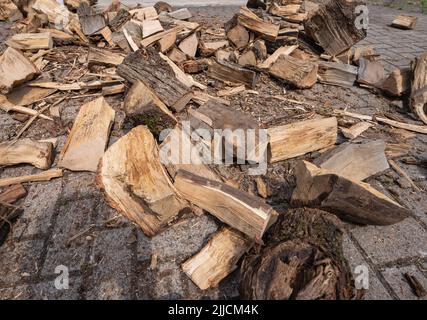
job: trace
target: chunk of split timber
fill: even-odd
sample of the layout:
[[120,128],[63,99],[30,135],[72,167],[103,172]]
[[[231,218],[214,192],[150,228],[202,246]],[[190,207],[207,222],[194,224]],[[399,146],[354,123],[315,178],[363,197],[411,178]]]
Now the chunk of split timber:
[[99,31],[99,32],[107,42],[108,42],[109,46],[113,47],[114,45],[113,36],[112,38],[112,33],[111,29],[107,26],[104,27],[104,28]]
[[174,127],[177,121],[175,117],[167,107],[156,95],[153,91],[148,88],[145,84],[140,81],[136,81],[129,90],[125,98],[124,105],[126,116],[129,119],[135,122],[141,121],[141,119],[154,119],[149,123],[142,123],[148,125],[152,131],[159,132],[163,129]]
[[52,38],[55,40],[64,41],[69,41],[73,39],[73,35],[70,34],[66,32],[55,29],[47,28],[37,28],[38,32],[43,33],[50,33]]
[[236,64],[228,62],[221,61],[217,61],[213,59],[210,63],[209,68],[209,75],[212,77],[221,81],[228,81],[236,83],[242,83],[253,89],[258,81],[258,76],[256,72],[248,69],[243,68]]
[[186,29],[182,26],[177,26],[175,27],[162,32],[157,33],[153,35],[142,40],[140,44],[144,47],[147,47],[163,38],[164,37],[172,33],[178,33],[184,29]]
[[399,15],[393,20],[391,26],[397,28],[409,30],[414,29],[417,21],[417,17],[413,16],[403,15]]
[[357,81],[359,83],[370,86],[379,86],[381,82],[383,82],[385,78],[385,71],[383,65],[379,62],[374,61],[370,61],[362,57],[359,61],[359,65]]
[[146,49],[141,49],[128,55],[123,62],[117,69],[118,74],[130,82],[133,83],[138,80],[142,82],[154,92],[168,107],[172,106],[186,94],[191,90],[183,84],[176,77],[173,69],[160,55],[154,48],[151,47]]
[[337,120],[334,116],[329,118],[308,120],[275,127],[268,128],[269,142],[269,162],[272,163],[292,158],[329,147],[336,143],[337,135]]
[[359,65],[359,60],[364,57],[367,57],[375,55],[375,52],[373,48],[369,46],[364,46],[362,47],[358,47],[354,49],[353,59],[352,59],[355,64],[358,65]]
[[273,65],[271,66],[269,71],[271,75],[293,85],[294,86],[301,89],[313,87],[317,80],[317,74],[318,66],[310,61],[306,61],[295,58],[291,56],[281,55]]
[[126,87],[125,84],[116,84],[118,85],[107,86],[102,88],[102,95],[105,96],[118,94],[124,92]]
[[298,46],[297,45],[293,45],[291,46],[287,46],[278,48],[274,53],[263,62],[258,65],[259,68],[264,69],[269,69],[274,62],[276,62],[279,57],[283,55],[290,55],[294,50],[298,48]]
[[95,10],[93,10],[89,3],[85,2],[81,2],[81,3],[77,11],[79,18],[80,25],[83,32],[86,36],[92,35],[104,28],[106,25],[105,19],[103,14],[96,14]]
[[241,55],[238,60],[238,64],[244,67],[245,66],[255,66],[257,65],[257,61],[255,53],[251,50],[249,50]]
[[389,165],[385,153],[386,144],[381,140],[377,140],[359,144],[349,143],[345,143],[323,154],[319,157],[315,159],[314,163],[319,167],[351,180],[362,181],[369,177],[389,169]]
[[48,143],[40,142],[29,139],[20,139],[20,140],[0,142],[0,166],[9,166],[19,164],[30,164],[40,169],[49,169],[53,160],[53,147],[52,143]]
[[23,184],[17,184],[9,187],[2,192],[0,194],[0,203],[3,203],[12,204],[27,195],[27,191],[26,190],[22,185]]
[[170,33],[165,36],[158,41],[159,50],[160,52],[165,53],[170,50],[174,46],[177,39],[177,33],[175,32],[171,32],[173,33]]
[[411,100],[410,104],[412,112],[423,122],[427,125],[427,52],[417,57],[413,60],[411,64],[412,70],[411,93]]
[[183,8],[169,13],[168,14],[171,18],[179,20],[186,20],[192,17],[192,15],[190,11],[186,8]]
[[292,195],[291,201],[292,205],[301,206],[318,207],[336,214],[341,218],[355,223],[375,225],[390,225],[399,222],[409,216],[409,210],[403,207],[366,183],[350,180],[324,169],[319,168],[313,164],[305,161],[300,161],[295,168],[295,174],[297,181],[297,185]]
[[284,17],[294,15],[299,13],[301,6],[302,5],[296,4],[291,4],[283,6],[280,6],[275,3],[274,3],[270,6],[269,11],[269,13],[275,15],[282,17]]
[[102,156],[107,145],[111,127],[114,121],[115,112],[102,96],[97,99],[87,103],[82,106],[75,120],[71,131],[61,152],[58,166],[74,171],[89,171],[96,172],[99,161]]
[[0,187],[3,187],[22,183],[31,182],[48,181],[54,178],[61,177],[62,175],[62,169],[60,169],[54,168],[56,169],[51,169],[37,174],[21,176],[17,177],[0,179]]
[[1,6],[0,15],[0,21],[9,20],[7,21],[12,22],[20,20],[24,17],[23,16],[21,12],[12,0],[0,0],[0,8]]
[[19,50],[9,47],[3,53],[0,58],[0,93],[5,94],[9,92],[14,87],[20,84],[30,80],[40,73],[36,66],[26,57]]
[[51,34],[48,32],[44,32],[42,33],[24,33],[16,34],[9,38],[6,42],[7,45],[16,49],[25,50],[49,49],[53,48],[53,42]]
[[98,186],[103,189],[107,200],[110,205],[131,220],[139,225],[147,236],[153,236],[160,231],[184,209],[188,207],[187,203],[180,198],[160,161],[158,146],[151,132],[144,126],[137,126],[111,146],[107,150],[101,160],[97,177]]
[[329,54],[333,56],[338,55],[366,37],[367,33],[366,29],[360,27],[361,22],[357,20],[362,13],[355,8],[361,5],[366,6],[365,2],[361,0],[347,1],[331,0],[327,0],[315,11],[310,13],[310,15],[304,22],[304,29],[308,36],[314,40]]
[[254,53],[255,53],[257,60],[264,61],[267,57],[267,48],[264,40],[256,40],[253,44],[252,48],[251,48]]
[[159,1],[154,4],[154,7],[157,13],[160,14],[162,12],[170,12],[172,11],[172,7],[167,2],[161,1]]
[[410,68],[398,68],[393,70],[391,74],[384,80],[380,87],[385,93],[394,96],[398,97],[410,91],[411,84],[411,80],[412,72]]
[[189,60],[182,63],[181,65],[185,73],[194,74],[195,74],[199,73],[208,69],[208,61],[205,59],[200,59],[198,60]]
[[233,228],[240,231],[256,241],[261,241],[263,235],[270,223],[270,219],[275,220],[277,215],[273,208],[257,197],[241,191],[223,183],[206,179],[185,171],[179,170],[176,175],[174,185],[182,196],[190,202],[199,207],[205,210]]
[[131,15],[128,10],[121,8],[123,9],[120,9],[114,17],[114,18],[109,21],[109,26],[113,32],[118,32],[125,23],[131,19]]
[[218,91],[217,94],[218,97],[231,96],[239,93],[245,91],[245,87],[246,86],[242,85],[240,86],[239,86],[228,89]]
[[252,13],[250,10],[242,8],[237,15],[237,20],[239,24],[252,31],[258,34],[268,41],[275,41],[278,36],[279,31],[281,26],[271,23],[265,22]]
[[201,42],[199,46],[200,55],[203,57],[208,57],[214,54],[218,50],[229,46],[229,42],[226,40],[221,40],[223,41],[207,42]]
[[363,122],[358,122],[358,123],[354,125],[349,128],[341,128],[341,131],[346,138],[351,140],[356,138],[372,126],[372,124],[371,123],[362,121]]
[[237,263],[240,259],[251,247],[251,242],[242,234],[229,228],[224,228],[212,237],[204,248],[194,256],[182,264],[182,269],[201,290],[205,290],[209,288],[217,287],[221,281],[237,268]]
[[162,26],[158,20],[144,20],[143,23],[142,27],[143,29],[143,38],[146,38],[150,36],[159,32],[164,31],[163,27]]
[[330,62],[320,62],[319,65],[318,75],[319,75],[320,82],[333,85],[349,87],[353,86],[357,78],[358,68],[354,66],[350,65],[345,65],[340,63]]
[[246,28],[240,25],[236,25],[234,28],[230,29],[227,33],[227,37],[236,47],[238,49],[245,47],[249,42],[249,33]]
[[125,57],[121,54],[105,50],[92,47],[89,50],[87,59],[88,63],[89,68],[90,67],[94,65],[101,65],[109,67],[112,66],[116,66],[120,65],[123,61]]
[[174,62],[178,64],[183,62],[187,60],[187,56],[180,50],[178,48],[174,48],[168,53],[168,57]]
[[194,58],[196,54],[198,46],[198,38],[195,32],[193,34],[181,41],[181,42],[178,47],[181,51],[190,57]]

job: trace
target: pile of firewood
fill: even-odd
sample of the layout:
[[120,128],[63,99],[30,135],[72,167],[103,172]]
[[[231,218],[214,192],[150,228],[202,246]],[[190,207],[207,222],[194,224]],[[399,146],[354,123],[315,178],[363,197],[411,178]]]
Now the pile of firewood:
[[[197,152],[191,155],[192,163],[163,165],[157,140],[164,129],[172,129],[163,144],[172,141],[190,145],[194,142],[182,127],[183,120],[188,120],[193,128],[244,130],[261,130],[258,122],[247,114],[230,110],[228,97],[244,91],[255,92],[261,74],[266,74],[297,89],[311,88],[317,81],[340,86],[362,85],[398,96],[410,92],[413,112],[427,124],[424,106],[427,100],[427,54],[415,59],[412,71],[396,70],[387,78],[372,48],[351,48],[366,36],[366,30],[354,23],[358,16],[356,7],[365,3],[359,0],[351,1],[329,0],[323,1],[277,0],[269,2],[251,1],[220,29],[209,29],[188,20],[193,16],[188,9],[173,10],[167,3],[159,2],[155,6],[128,8],[115,2],[105,12],[97,12],[88,1],[65,1],[65,7],[54,0],[36,0],[19,9],[12,1],[3,0],[0,4],[20,32],[6,40],[7,48],[0,58],[0,109],[13,113],[25,114],[31,118],[13,140],[0,143],[0,167],[26,163],[47,171],[28,176],[0,179],[0,188],[33,181],[43,181],[62,176],[62,170],[97,172],[97,185],[102,189],[109,204],[142,228],[146,235],[154,236],[169,226],[185,212],[200,213],[204,210],[226,224],[202,250],[182,265],[183,271],[203,290],[217,285],[236,268],[243,255],[255,247],[260,256],[245,257],[242,281],[242,296],[249,298],[349,298],[355,297],[350,271],[345,261],[329,248],[319,245],[319,235],[308,234],[304,237],[263,237],[279,215],[263,198],[244,192],[233,186],[209,165],[204,164]],[[350,142],[376,122],[426,134],[426,127],[407,124],[386,118],[372,117],[336,110],[336,115],[267,128],[268,142],[255,145],[257,153],[266,153],[269,164],[321,150],[323,154],[313,164],[302,160],[295,169],[296,187],[292,196],[292,206],[317,208],[290,217],[307,223],[324,224],[327,230],[338,230],[336,218],[323,211],[328,211],[347,221],[364,224],[389,225],[400,221],[409,215],[410,211],[362,181],[389,168],[384,141],[355,144]],[[28,106],[41,101],[56,92],[84,92],[98,91],[95,99],[81,106],[55,168],[50,169],[54,159],[56,140],[19,139],[23,132],[39,117],[50,122],[57,111],[54,107],[67,96],[51,104],[41,103],[34,109]],[[60,45],[74,45],[87,48],[86,65],[95,74],[83,76],[72,82],[52,82],[43,77],[43,70],[50,62],[46,57]],[[125,94],[123,109],[131,130],[106,149],[116,113],[103,96]],[[213,95],[206,92],[207,86],[190,75],[202,74],[225,83],[229,86]],[[338,116],[349,116],[362,121],[341,131],[349,141],[337,147]],[[322,240],[341,248],[341,231],[334,231],[335,236],[328,239],[328,231],[321,234]],[[266,283],[260,283],[266,263],[277,269],[277,274],[271,274]],[[250,149],[242,160],[253,164],[260,161]],[[293,227],[281,218],[274,232]],[[334,281],[326,283],[315,279],[326,279],[332,273]],[[276,239],[263,249],[263,240]],[[22,84],[26,85],[25,93],[17,93]],[[264,289],[272,283],[280,287]],[[394,161],[389,164],[401,170]],[[268,192],[259,192],[266,199]],[[51,116],[43,114],[49,108]],[[235,141],[225,141],[235,147]],[[289,279],[283,283],[276,278]]]

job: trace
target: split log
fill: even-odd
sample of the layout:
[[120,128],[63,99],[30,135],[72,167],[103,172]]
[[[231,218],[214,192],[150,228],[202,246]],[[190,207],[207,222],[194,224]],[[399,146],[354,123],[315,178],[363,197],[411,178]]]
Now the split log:
[[169,16],[174,19],[181,20],[186,20],[192,17],[192,15],[190,11],[186,8],[184,8],[168,13],[168,17]]
[[168,56],[174,63],[179,64],[187,60],[187,56],[180,50],[177,48],[173,48],[168,55]]
[[245,256],[241,266],[239,291],[242,299],[255,300],[286,300],[290,299],[301,300],[346,300],[355,298],[356,292],[350,267],[344,256],[342,245],[344,230],[341,222],[334,216],[323,211],[314,209],[302,208],[289,210],[280,217],[278,222],[272,227],[271,236],[266,247],[257,249]]
[[280,26],[271,23],[265,22],[261,19],[255,15],[249,10],[246,8],[241,8],[237,16],[237,20],[239,24],[252,31],[258,34],[265,39],[271,41],[275,41],[278,36]]
[[125,97],[124,104],[126,118],[132,122],[134,126],[143,124],[147,126],[156,137],[163,129],[173,128],[177,121],[176,119],[167,107],[156,95],[156,94],[140,81],[136,81],[132,86]]
[[229,46],[229,42],[226,40],[221,40],[223,41],[207,42],[201,42],[199,46],[200,55],[203,57],[208,57],[215,54],[216,51],[218,50]]
[[212,237],[204,248],[194,256],[182,264],[182,269],[201,290],[217,287],[222,280],[236,269],[238,262],[245,252],[247,252],[251,246],[251,242],[242,234],[229,228],[224,228]]
[[108,42],[109,46],[113,47],[114,45],[114,43],[111,29],[107,26],[104,27],[104,28],[99,31],[99,32],[107,42]]
[[5,50],[3,54],[0,58],[0,93],[5,94],[9,92],[14,87],[20,84],[32,79],[39,74],[39,71],[33,63],[26,57],[20,51],[10,47]]
[[401,96],[410,91],[411,84],[411,80],[412,72],[410,68],[397,68],[384,80],[380,86],[381,90],[382,90],[387,94],[398,97]]
[[317,74],[318,66],[310,61],[305,61],[297,59],[291,56],[281,55],[276,61],[270,68],[269,73],[273,76],[282,80],[298,88],[303,89],[312,87],[316,83],[317,79]]
[[324,169],[319,168],[313,164],[305,161],[300,161],[295,168],[295,174],[297,181],[297,185],[292,195],[291,204],[297,206],[303,206],[318,207],[336,214],[341,218],[348,221],[361,224],[382,225],[388,225],[396,223],[404,219],[410,215],[409,210],[403,207],[366,183],[350,180]]
[[256,40],[253,44],[252,48],[251,49],[255,54],[256,58],[260,61],[264,61],[267,57],[267,48],[264,40]]
[[105,27],[106,27],[106,23],[103,14],[96,14],[95,10],[91,7],[89,3],[82,1],[77,11],[82,30],[85,35],[92,35],[99,31]]
[[20,20],[24,17],[23,16],[21,12],[12,0],[0,0],[0,9],[1,7],[0,14],[0,21],[9,20],[7,21],[12,22]]
[[164,37],[170,34],[174,33],[176,34],[183,30],[185,28],[182,26],[179,26],[172,28],[162,32],[157,33],[149,37],[143,39],[140,44],[144,47],[147,47],[156,42],[160,40]]
[[242,83],[252,88],[255,86],[259,78],[256,72],[251,70],[246,69],[236,64],[228,62],[221,61],[217,61],[213,59],[210,63],[209,68],[209,75],[212,77],[221,81],[228,81],[236,83]]
[[114,121],[115,112],[102,96],[97,99],[87,103],[82,106],[75,120],[71,131],[61,152],[58,166],[74,171],[89,171],[96,172],[99,161],[102,156],[107,145],[111,127]]
[[175,32],[171,32],[162,38],[158,41],[159,51],[163,53],[165,53],[167,52],[174,47],[175,44],[177,39],[177,33]]
[[227,37],[236,47],[238,49],[245,47],[249,42],[249,33],[246,28],[240,25],[236,25],[234,28],[230,29],[227,33]]
[[198,60],[189,60],[182,63],[181,65],[185,73],[194,74],[196,74],[204,71],[208,69],[208,61],[205,59],[200,59]]
[[395,18],[390,25],[393,27],[403,29],[410,30],[414,29],[417,21],[417,17],[413,16],[404,15],[400,15],[396,17]]
[[153,136],[145,126],[139,126],[134,128],[110,147],[107,150],[101,160],[97,178],[98,187],[104,190],[107,201],[114,208],[131,220],[139,225],[147,236],[153,236],[161,230],[188,206],[186,202],[180,198],[161,163],[156,142]]
[[125,23],[131,19],[131,15],[128,11],[124,9],[120,9],[117,13],[115,17],[111,20],[109,22],[109,26],[113,32],[121,31],[120,30],[120,29]]
[[109,67],[112,67],[120,65],[123,61],[125,57],[121,54],[105,50],[92,47],[91,47],[88,52],[87,60],[88,62],[88,66],[90,67],[94,65],[101,65]]
[[270,14],[282,17],[291,16],[299,13],[301,6],[300,4],[291,4],[283,6],[280,6],[274,3],[273,3],[268,10]]
[[178,47],[180,50],[188,56],[192,58],[194,58],[196,55],[197,50],[198,46],[198,38],[195,32],[188,37],[181,41]]
[[257,61],[255,53],[251,50],[249,50],[241,55],[238,60],[238,64],[244,67],[245,66],[255,66],[257,65]]
[[29,139],[22,139],[20,140],[0,142],[0,166],[9,166],[23,163],[32,165],[40,169],[49,169],[53,161],[53,147],[52,143],[45,143],[36,141]]
[[172,10],[172,6],[167,3],[163,1],[159,1],[154,4],[154,8],[155,8],[157,13],[160,14],[162,12],[171,12]]
[[295,45],[291,46],[281,47],[274,51],[275,52],[263,62],[257,66],[261,69],[269,69],[273,63],[275,63],[280,56],[285,55],[290,55],[294,50],[298,48],[298,45]]
[[0,193],[0,203],[3,203],[12,204],[19,200],[27,195],[27,191],[26,191],[25,187],[22,186],[22,184],[17,184],[9,187],[7,189]]
[[66,32],[55,29],[49,28],[39,28],[37,29],[39,33],[50,33],[51,37],[55,40],[60,41],[69,41],[73,40],[74,36]]
[[6,42],[8,46],[16,49],[25,50],[49,49],[53,48],[53,42],[51,34],[48,32],[44,32],[42,33],[24,33],[16,34],[9,38]]
[[358,123],[354,125],[349,128],[341,128],[341,131],[346,138],[351,140],[356,138],[372,126],[372,124],[371,123],[362,121],[363,122],[358,122]]
[[146,38],[152,35],[160,32],[164,30],[162,26],[158,20],[144,20],[142,25],[143,31],[143,38]]
[[367,34],[366,29],[360,28],[360,21],[357,21],[361,12],[355,9],[360,5],[365,5],[365,2],[360,0],[349,1],[327,0],[319,6],[318,10],[312,12],[304,23],[304,31],[329,54],[335,56],[350,48],[356,43],[366,37]]
[[135,43],[133,39],[128,32],[126,28],[123,28],[122,32],[126,39],[130,47],[133,51],[137,51],[139,48],[136,43]]
[[366,85],[375,87],[380,85],[384,80],[385,78],[385,71],[383,66],[380,62],[370,61],[362,57],[359,61],[359,67],[358,71],[357,82]]
[[129,53],[132,51],[126,38],[123,32],[113,32],[111,35],[112,40],[114,44],[120,47],[124,52]]
[[139,80],[152,90],[168,107],[172,106],[186,94],[190,91],[189,88],[184,85],[176,78],[175,73],[171,66],[164,60],[154,48],[149,48],[145,49],[141,49],[136,52],[129,54],[125,59],[122,64],[119,65],[117,69],[118,74],[127,80],[132,83]]
[[357,78],[358,72],[357,67],[350,65],[345,65],[340,63],[330,62],[320,62],[318,71],[320,82],[328,84],[340,86],[349,87],[353,86]]
[[411,100],[410,104],[412,112],[423,122],[427,124],[427,52],[414,59],[411,64],[412,70],[411,93]]
[[[354,49],[352,60],[355,63],[353,64],[359,65],[359,60],[362,58],[368,58],[374,56],[375,56],[375,52],[373,48],[370,46],[361,46],[363,47],[358,47]],[[347,52],[352,50],[351,49],[347,51]]]
[[6,178],[0,179],[0,187],[3,187],[17,184],[29,182],[33,182],[48,181],[54,178],[61,177],[62,175],[62,169],[60,169],[54,168],[56,169],[52,169],[36,174],[32,175],[28,175],[10,178]]
[[244,85],[240,85],[242,86],[232,87],[233,88],[218,91],[217,94],[218,97],[231,96],[239,93],[245,91],[245,87]]
[[174,185],[183,197],[197,206],[207,211],[219,219],[233,228],[240,231],[256,241],[261,241],[263,235],[269,225],[277,218],[277,214],[272,207],[264,203],[261,199],[241,191],[223,183],[206,179],[195,175],[188,172],[179,170],[176,175]]
[[334,117],[329,118],[309,120],[298,122],[276,127],[268,128],[269,142],[269,162],[272,163],[292,158],[329,147],[336,143],[337,135],[337,119]]
[[348,143],[344,143],[337,147],[323,154],[319,157],[315,159],[314,164],[323,169],[325,169],[349,180],[362,181],[369,177],[389,169],[389,165],[385,153],[386,144],[381,139],[360,144]]
[[105,96],[118,94],[124,92],[126,88],[125,84],[119,84],[115,85],[102,87],[102,95]]

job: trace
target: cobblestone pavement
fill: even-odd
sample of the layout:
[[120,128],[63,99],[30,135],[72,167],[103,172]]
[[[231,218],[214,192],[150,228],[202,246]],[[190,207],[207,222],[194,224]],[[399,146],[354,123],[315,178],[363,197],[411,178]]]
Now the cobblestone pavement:
[[[7,241],[0,249],[0,299],[119,299],[224,298],[237,297],[237,272],[230,275],[218,288],[201,292],[180,270],[180,264],[201,249],[209,238],[218,228],[219,224],[211,216],[190,217],[180,222],[154,238],[149,239],[136,227],[123,219],[112,219],[118,214],[107,205],[95,185],[93,173],[68,173],[61,179],[27,185],[28,195],[23,202],[24,213],[15,225]],[[412,216],[396,225],[384,227],[348,225],[349,232],[344,244],[346,255],[353,269],[360,265],[365,265],[369,271],[368,299],[416,299],[403,277],[402,273],[411,272],[427,289],[427,203],[425,193],[415,193],[406,185],[389,185],[397,176],[391,170],[370,182],[414,211]],[[420,16],[416,29],[412,31],[397,30],[387,26],[400,11],[372,6],[369,36],[362,43],[374,45],[389,70],[397,66],[407,65],[410,59],[427,49],[427,16]],[[366,91],[358,88],[351,88],[346,102],[362,109],[381,102],[374,95],[366,96]],[[55,288],[56,268],[62,264],[69,268],[69,290],[59,290]],[[427,187],[427,172],[419,167],[406,165],[403,167],[420,186]],[[33,173],[36,169],[26,166],[1,170],[1,178]],[[199,14],[231,16],[236,9],[228,7],[214,9],[195,9]],[[0,129],[12,124],[9,116],[2,114],[0,118]],[[157,269],[150,268],[152,254],[158,255]],[[416,139],[426,144],[427,139],[418,134]],[[61,150],[65,139],[63,135],[57,150]],[[313,94],[308,91],[305,95]]]

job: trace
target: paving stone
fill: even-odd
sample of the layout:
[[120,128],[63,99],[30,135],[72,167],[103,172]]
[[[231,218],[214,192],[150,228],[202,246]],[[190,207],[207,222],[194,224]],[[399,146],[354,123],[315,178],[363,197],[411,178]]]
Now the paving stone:
[[93,196],[100,195],[100,191],[96,186],[95,180],[96,176],[94,173],[84,172],[73,172],[66,175],[64,179],[63,198],[65,200]]
[[351,230],[353,235],[366,253],[376,264],[391,262],[400,259],[418,256],[421,251],[425,250],[425,245],[427,242],[427,232],[412,218],[407,218],[399,223],[389,226],[359,226]]
[[420,271],[417,267],[412,265],[413,266],[400,267],[388,268],[382,272],[383,276],[392,287],[394,291],[400,299],[405,300],[409,300],[418,299],[412,290],[410,286],[406,280],[403,274],[408,273],[416,277],[423,287],[427,289],[427,279]]
[[355,273],[356,267],[361,266],[367,267],[369,272],[368,274],[369,280],[368,284],[369,286],[365,292],[365,300],[388,300],[392,298],[384,286],[380,281],[372,269],[355,246],[349,237],[345,236],[343,241],[343,245],[344,255],[348,261],[348,262],[353,273],[353,276],[356,282],[358,274]]
[[39,283],[31,286],[31,290],[33,291],[32,299],[41,300],[78,300],[80,297],[80,289],[82,281],[81,277],[70,277],[68,281],[68,289],[57,289],[55,286],[55,279]]

